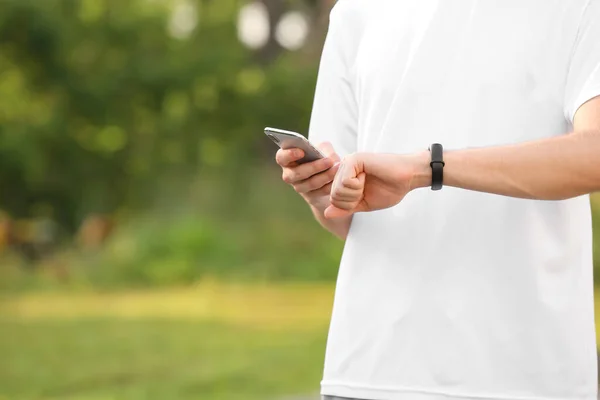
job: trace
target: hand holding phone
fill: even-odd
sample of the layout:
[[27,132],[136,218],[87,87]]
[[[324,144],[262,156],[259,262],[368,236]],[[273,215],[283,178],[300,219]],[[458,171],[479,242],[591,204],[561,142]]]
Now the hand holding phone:
[[329,197],[331,190],[331,185],[337,172],[340,158],[335,152],[331,144],[326,143],[316,146],[312,145],[303,136],[293,132],[278,130],[267,128],[264,132],[272,139],[277,138],[281,149],[277,152],[276,161],[283,169],[283,180],[294,188],[308,203],[322,211],[330,205]]

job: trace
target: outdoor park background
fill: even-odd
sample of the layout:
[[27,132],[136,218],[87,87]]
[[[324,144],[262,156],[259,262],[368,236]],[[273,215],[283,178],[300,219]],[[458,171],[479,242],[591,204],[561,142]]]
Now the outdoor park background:
[[[317,393],[333,290],[342,243],[320,229],[301,200],[283,184],[273,158],[276,148],[261,132],[266,125],[299,131],[307,131],[318,62],[332,0],[264,0],[253,3],[233,0],[1,0],[0,5],[0,399],[158,399],[249,400],[279,399]],[[600,198],[596,199],[596,232],[600,232]],[[600,261],[600,235],[595,246]]]

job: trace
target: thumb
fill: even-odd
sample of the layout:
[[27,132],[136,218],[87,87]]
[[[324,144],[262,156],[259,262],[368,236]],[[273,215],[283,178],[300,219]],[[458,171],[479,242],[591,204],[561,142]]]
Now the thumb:
[[365,182],[366,178],[365,172],[361,173],[355,177],[348,177],[343,179],[342,183],[344,187],[355,190],[360,190],[364,189]]
[[366,173],[363,172],[358,175],[359,182],[362,188],[363,187],[364,187],[366,179]]
[[358,164],[355,157],[345,157],[342,161],[339,169],[334,179],[332,187],[332,193],[340,188],[344,187],[348,187],[356,189],[360,188],[356,186],[359,184],[358,175],[361,173],[357,170],[358,168]]

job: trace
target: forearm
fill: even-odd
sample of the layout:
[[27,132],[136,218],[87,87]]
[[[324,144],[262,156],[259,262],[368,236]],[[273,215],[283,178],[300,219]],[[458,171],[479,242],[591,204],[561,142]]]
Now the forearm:
[[311,209],[316,220],[327,230],[342,240],[346,240],[350,227],[352,219],[352,216],[347,217],[338,219],[326,219],[324,215],[324,207],[317,207],[310,205]]
[[[545,200],[558,200],[570,198],[600,190],[600,132],[590,131],[514,145],[451,151],[445,152],[444,185],[470,190],[521,198]],[[419,174],[420,185],[427,186],[431,181],[431,173],[428,163]]]

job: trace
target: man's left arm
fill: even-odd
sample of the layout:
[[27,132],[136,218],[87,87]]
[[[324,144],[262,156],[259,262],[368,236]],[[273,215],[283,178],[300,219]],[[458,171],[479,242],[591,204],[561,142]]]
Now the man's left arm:
[[[452,151],[445,152],[444,185],[459,188],[521,198],[545,200],[560,200],[600,191],[600,97],[596,97],[579,108],[574,119],[574,131],[567,135],[513,145]],[[422,154],[418,159],[419,166],[415,168],[416,176],[412,187],[425,187],[431,185],[431,171],[428,152]]]
[[[600,191],[600,95],[588,101],[578,108],[573,121],[574,132],[557,137],[505,146],[450,151],[445,153],[444,184],[463,189],[521,198],[543,200],[560,200]],[[410,190],[429,187],[432,181],[431,156],[427,150],[419,154],[405,155],[391,154],[357,153],[344,158],[334,181],[331,193],[331,205],[325,212],[325,218],[343,218],[358,212],[368,212],[387,208],[399,203]]]
[[445,185],[514,197],[549,200],[556,200],[570,198],[600,190],[600,98],[595,96],[600,95],[600,1],[594,0],[588,4],[580,21],[578,33],[573,48],[565,83],[564,112],[574,129],[572,133],[558,137],[508,146],[496,147],[450,152],[446,153]]
[[[557,137],[505,146],[449,151],[445,152],[444,185],[464,189],[521,198],[544,200],[560,200],[600,191],[600,39],[600,0],[590,1],[582,16],[566,74],[564,92],[564,115],[572,123],[573,132]],[[400,202],[412,189],[431,186],[430,154],[427,150],[419,154],[408,155],[361,153],[351,155],[343,160],[332,186],[331,205],[325,213],[327,218],[340,218],[358,212],[372,211],[391,207]]]

